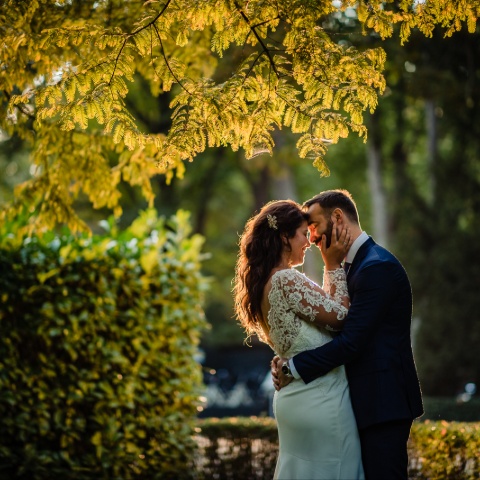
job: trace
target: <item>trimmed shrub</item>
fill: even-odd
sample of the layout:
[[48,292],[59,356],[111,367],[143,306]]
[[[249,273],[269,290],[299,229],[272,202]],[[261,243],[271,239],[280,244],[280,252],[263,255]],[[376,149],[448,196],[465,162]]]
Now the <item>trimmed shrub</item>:
[[425,479],[442,478],[465,480],[478,479],[480,475],[480,423],[466,423],[441,421],[437,422],[427,421],[414,424],[411,442],[411,450],[413,454],[410,463],[411,478]]
[[192,436],[197,410],[197,399],[201,391],[201,368],[194,359],[201,333],[207,326],[201,306],[206,281],[200,274],[202,237],[190,234],[187,213],[181,211],[167,221],[151,210],[145,212],[126,230],[119,234],[111,221],[106,235],[75,236],[68,232],[16,240],[13,234],[4,238],[0,253],[0,479],[72,479],[189,478],[195,446]]
[[[244,418],[202,419],[197,422],[197,442],[200,447],[196,462],[196,468],[200,478],[236,479],[240,478],[257,479],[272,478],[278,452],[278,440],[275,420],[271,418],[261,418],[251,417]],[[426,480],[430,479],[469,480],[478,479],[480,475],[480,423],[434,422],[428,420],[424,422],[414,422],[409,442],[409,478]]]
[[476,397],[466,402],[458,402],[455,398],[445,397],[424,397],[424,405],[425,413],[421,419],[454,421],[467,422],[476,422],[480,421],[480,398]]
[[273,478],[278,450],[278,435],[275,421],[269,417],[232,417],[223,419],[213,418],[199,420],[196,430],[197,434],[196,438],[199,448],[196,464],[196,469],[200,478],[241,479],[264,479]]

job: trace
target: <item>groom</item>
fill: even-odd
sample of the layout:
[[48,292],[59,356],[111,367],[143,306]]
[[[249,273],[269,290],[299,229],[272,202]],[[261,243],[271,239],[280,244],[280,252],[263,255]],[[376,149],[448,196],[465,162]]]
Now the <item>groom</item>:
[[325,191],[305,202],[304,208],[309,214],[310,241],[320,248],[322,235],[327,235],[327,248],[330,244],[331,232],[335,225],[348,227],[352,235],[353,243],[346,257],[344,267],[347,272],[347,281],[351,304],[342,332],[330,342],[313,350],[303,352],[290,359],[275,358],[271,368],[277,390],[288,384],[294,376],[308,383],[342,364],[346,367],[352,404],[358,426],[362,451],[362,460],[367,480],[384,480],[407,479],[408,458],[407,453],[407,443],[413,419],[423,414],[422,398],[411,346],[410,332],[412,308],[412,297],[410,284],[405,270],[394,256],[361,230],[356,206],[349,192],[342,190]]

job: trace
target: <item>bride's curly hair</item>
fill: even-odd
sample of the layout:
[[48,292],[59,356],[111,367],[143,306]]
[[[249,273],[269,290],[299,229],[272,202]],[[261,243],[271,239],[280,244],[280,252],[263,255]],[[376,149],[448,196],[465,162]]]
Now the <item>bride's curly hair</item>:
[[240,249],[237,260],[233,287],[235,315],[245,329],[248,336],[255,333],[268,340],[269,327],[266,319],[262,317],[261,306],[263,291],[272,271],[280,262],[284,248],[289,248],[282,239],[294,237],[297,230],[308,217],[299,204],[291,200],[271,201],[261,209],[259,213],[248,220],[239,243]]

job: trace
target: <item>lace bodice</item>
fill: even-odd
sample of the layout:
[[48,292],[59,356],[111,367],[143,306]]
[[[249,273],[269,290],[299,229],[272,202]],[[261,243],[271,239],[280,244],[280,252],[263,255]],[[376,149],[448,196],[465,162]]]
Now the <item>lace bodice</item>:
[[272,285],[268,297],[270,308],[268,313],[269,335],[273,347],[277,354],[283,357],[290,357],[303,351],[317,347],[331,340],[330,330],[338,330],[327,323],[326,318],[336,318],[337,324],[344,319],[349,310],[340,304],[342,297],[348,296],[345,271],[341,268],[333,271],[324,270],[323,290],[304,275],[294,269],[286,269],[275,272],[271,280]]

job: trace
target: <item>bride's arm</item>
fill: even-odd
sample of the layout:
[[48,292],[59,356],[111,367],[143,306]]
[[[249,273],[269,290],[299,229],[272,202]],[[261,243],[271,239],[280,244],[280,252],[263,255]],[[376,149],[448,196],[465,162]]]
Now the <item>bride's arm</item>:
[[[346,275],[341,264],[353,242],[348,227],[339,228],[335,222],[332,230],[331,245],[327,248],[325,235],[323,235],[320,249],[325,265],[323,279],[323,290],[334,298],[338,302],[349,308],[350,303],[346,280]],[[337,230],[339,233],[337,237]]]
[[348,309],[350,306],[350,301],[347,284],[345,270],[341,267],[337,268],[333,270],[329,270],[325,267],[324,271],[323,282],[323,290],[327,293],[337,302],[343,305]]
[[327,248],[325,235],[322,236],[320,247],[321,254],[325,265],[323,279],[323,290],[333,298],[334,300],[348,309],[350,306],[350,300],[347,285],[346,274],[341,264],[353,242],[348,227],[344,226],[338,226],[335,221],[332,229],[330,246]]
[[285,272],[279,279],[286,302],[291,310],[302,319],[309,321],[321,327],[336,331],[341,330],[343,323],[343,319],[347,316],[349,301],[348,296],[344,298],[339,302],[334,299],[321,288],[298,271],[292,269]]
[[333,295],[333,297],[304,275],[293,269],[283,270],[272,281],[272,288],[275,293],[280,293],[289,309],[295,313],[298,317],[311,322],[318,326],[339,332],[343,326],[342,320],[346,317],[350,303],[347,289],[345,272],[340,266],[341,262],[345,256],[351,244],[350,235],[348,229],[343,227],[339,228],[334,224],[330,247],[326,248],[326,236],[322,235],[321,246],[322,253],[329,282],[329,289]]

